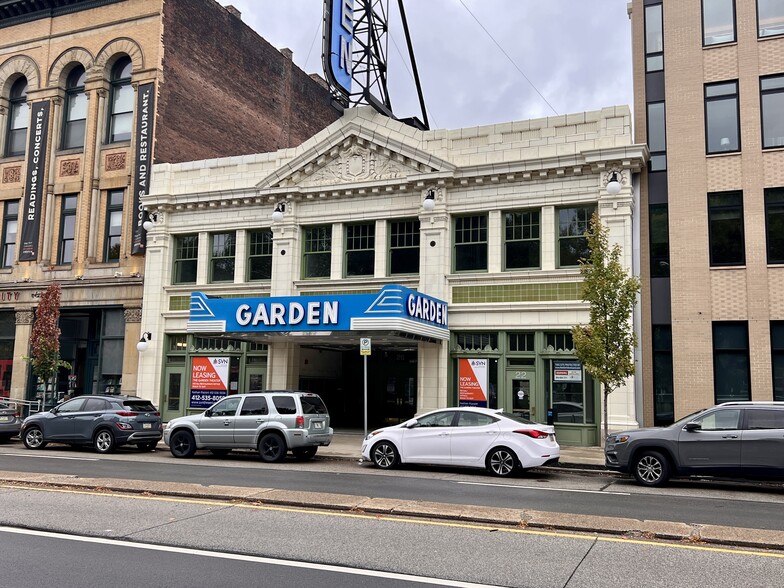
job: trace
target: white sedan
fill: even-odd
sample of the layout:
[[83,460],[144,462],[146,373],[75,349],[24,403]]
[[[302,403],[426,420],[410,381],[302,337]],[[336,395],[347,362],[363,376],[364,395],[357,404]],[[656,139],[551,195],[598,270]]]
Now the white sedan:
[[361,455],[379,468],[390,469],[402,463],[485,468],[493,475],[508,476],[520,468],[524,469],[558,463],[561,449],[556,441],[553,426],[538,424],[501,410],[462,407],[436,410],[394,426],[386,427],[371,432],[363,442]]

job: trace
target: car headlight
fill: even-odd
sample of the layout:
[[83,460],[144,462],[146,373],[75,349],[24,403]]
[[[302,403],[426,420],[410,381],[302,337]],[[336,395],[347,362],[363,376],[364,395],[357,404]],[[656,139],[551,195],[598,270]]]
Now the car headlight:
[[368,435],[365,439],[365,440],[369,440],[371,439],[382,432],[381,430],[375,430],[377,431],[373,431],[370,433]]
[[626,434],[621,434],[623,435],[618,435],[614,437],[614,443],[616,444],[620,444],[628,442],[630,438],[630,435]]

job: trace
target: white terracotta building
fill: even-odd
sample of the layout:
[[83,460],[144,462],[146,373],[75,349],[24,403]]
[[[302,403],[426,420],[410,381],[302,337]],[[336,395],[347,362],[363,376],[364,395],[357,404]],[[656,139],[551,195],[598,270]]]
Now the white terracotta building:
[[[165,420],[199,409],[209,397],[260,389],[304,388],[324,396],[335,426],[361,428],[363,420],[364,372],[359,338],[371,338],[372,350],[367,360],[368,419],[371,426],[403,420],[425,410],[478,400],[544,422],[552,408],[560,442],[595,446],[601,437],[601,394],[573,356],[570,328],[588,320],[587,306],[581,299],[578,260],[585,247],[583,233],[592,212],[597,208],[613,242],[621,245],[628,271],[637,273],[636,176],[647,160],[646,146],[632,144],[630,109],[626,107],[610,107],[599,111],[455,130],[420,131],[364,108],[356,108],[297,148],[263,154],[154,166],[151,193],[142,201],[154,221],[148,235],[141,330],[150,333],[146,351],[140,355],[138,394],[160,404]],[[340,299],[342,305],[362,300],[393,284],[448,304],[448,326],[389,320],[358,328],[266,328],[264,319],[250,332],[228,326],[234,319],[200,324],[194,312],[209,306],[211,297],[222,297],[221,306],[269,307],[275,302]],[[633,380],[611,395],[610,428],[637,427],[638,397]],[[217,389],[199,396],[193,366],[209,359],[223,358]],[[622,183],[620,194],[610,196],[605,187],[614,170]]]

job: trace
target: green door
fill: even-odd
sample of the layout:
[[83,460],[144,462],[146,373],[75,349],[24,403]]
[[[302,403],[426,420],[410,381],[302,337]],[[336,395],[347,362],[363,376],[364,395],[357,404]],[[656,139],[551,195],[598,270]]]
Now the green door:
[[163,396],[161,404],[159,408],[164,422],[167,422],[172,419],[184,415],[188,404],[188,386],[186,385],[184,365],[175,367],[167,367],[165,373]]
[[527,369],[511,370],[507,371],[506,392],[504,396],[504,404],[503,408],[507,411],[526,419],[533,420],[537,419],[536,381],[534,369],[525,368]]

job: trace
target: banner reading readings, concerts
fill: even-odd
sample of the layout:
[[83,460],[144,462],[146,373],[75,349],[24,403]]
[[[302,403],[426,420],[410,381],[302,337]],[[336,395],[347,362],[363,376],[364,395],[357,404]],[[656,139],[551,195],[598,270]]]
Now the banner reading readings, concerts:
[[488,373],[488,359],[477,359],[459,358],[459,381],[458,385],[460,406],[487,407]]
[[26,180],[23,207],[20,213],[23,221],[22,226],[22,236],[19,253],[19,261],[32,261],[37,260],[44,190],[46,186],[46,179],[45,174],[49,115],[50,111],[50,100],[45,100],[33,103],[31,110],[31,124],[30,139],[27,151]]
[[207,408],[228,394],[227,389],[229,370],[229,358],[223,357],[193,357],[192,368],[190,403],[190,408]]
[[138,86],[136,128],[136,142],[133,191],[134,215],[132,238],[132,255],[143,254],[146,248],[146,233],[142,226],[145,219],[145,213],[140,199],[149,192],[152,158],[154,111],[154,83],[149,83]]

